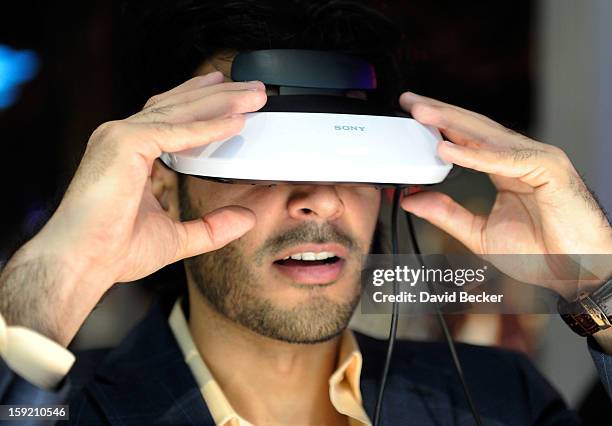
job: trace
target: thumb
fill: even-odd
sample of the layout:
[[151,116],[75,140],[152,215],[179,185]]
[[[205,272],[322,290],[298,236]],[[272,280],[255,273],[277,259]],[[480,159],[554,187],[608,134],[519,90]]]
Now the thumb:
[[246,208],[238,206],[228,206],[214,210],[201,218],[183,222],[175,222],[179,236],[179,247],[175,261],[219,249],[234,240],[242,236],[254,226],[256,222],[256,216],[252,211]]
[[481,235],[485,222],[485,217],[474,214],[459,204],[447,195],[439,192],[427,191],[422,191],[405,197],[401,202],[401,207],[406,211],[426,220],[447,233],[459,241],[474,253],[482,253]]

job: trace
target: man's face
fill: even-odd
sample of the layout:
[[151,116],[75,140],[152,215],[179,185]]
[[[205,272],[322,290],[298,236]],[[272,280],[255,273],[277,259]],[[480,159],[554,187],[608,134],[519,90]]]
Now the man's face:
[[[219,250],[186,260],[186,268],[194,285],[215,310],[227,318],[259,334],[279,340],[298,343],[314,343],[332,338],[345,329],[358,302],[361,293],[360,272],[362,257],[368,253],[376,225],[380,203],[380,191],[368,186],[286,185],[267,186],[263,185],[222,184],[186,176],[180,192],[181,215],[183,219],[197,218],[221,206],[236,205],[248,208],[256,214],[257,220],[255,227],[241,238]],[[216,70],[222,71],[228,81],[234,53],[226,52],[213,58],[197,71],[202,74]]]
[[241,238],[219,250],[186,260],[187,271],[198,290],[216,310],[227,318],[267,337],[297,343],[312,343],[329,339],[345,329],[361,295],[360,268],[363,256],[368,253],[377,220],[380,202],[380,192],[372,187],[361,186],[289,185],[266,186],[254,185],[223,184],[187,177],[181,192],[181,206],[183,219],[196,218],[222,206],[237,205],[249,208],[258,217],[255,227]]

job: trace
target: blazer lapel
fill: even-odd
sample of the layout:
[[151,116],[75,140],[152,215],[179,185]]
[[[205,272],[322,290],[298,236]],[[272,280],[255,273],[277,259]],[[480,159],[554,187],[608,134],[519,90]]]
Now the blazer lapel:
[[[457,425],[455,409],[451,399],[452,393],[447,386],[451,381],[445,372],[435,369],[431,365],[421,363],[415,353],[405,350],[399,353],[395,351],[387,381],[381,413],[381,424],[390,426],[399,424],[418,425]],[[361,378],[361,385],[364,407],[372,420],[380,386],[380,381],[386,353],[386,345],[366,336],[356,333],[364,361]]]
[[[454,425],[461,426],[474,424],[472,414],[466,405],[464,395],[455,371],[442,363],[437,354],[422,343],[403,341],[396,345],[384,395],[381,423],[386,426],[405,425]],[[387,347],[383,342],[355,332],[364,360],[361,378],[361,388],[364,406],[372,421]],[[481,413],[481,418],[488,426],[501,426],[500,422]]]
[[93,382],[87,387],[87,391],[102,409],[112,425],[152,425],[156,424],[173,425],[215,425],[193,376],[187,365],[167,323],[167,317],[157,304],[148,315],[106,359],[96,372]]
[[[392,368],[388,377],[381,412],[381,425],[392,426],[400,424],[417,425],[447,425],[456,424],[453,420],[453,410],[448,394],[441,392],[428,384],[425,385],[404,375],[409,365],[400,362],[392,364]],[[361,382],[364,407],[369,416],[373,420],[376,402],[378,396],[381,368],[375,369],[378,374],[372,375],[364,369],[361,373],[365,375]]]

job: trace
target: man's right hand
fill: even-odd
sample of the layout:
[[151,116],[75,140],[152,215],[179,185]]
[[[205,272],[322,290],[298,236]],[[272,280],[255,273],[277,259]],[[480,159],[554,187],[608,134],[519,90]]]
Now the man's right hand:
[[236,206],[223,207],[197,220],[180,222],[169,217],[153,194],[151,175],[154,162],[162,152],[175,152],[231,137],[239,132],[244,124],[244,113],[259,110],[266,102],[265,86],[260,82],[238,83],[223,83],[223,74],[217,72],[194,78],[169,91],[151,98],[140,112],[124,120],[104,123],[92,134],[79,167],[58,208],[41,232],[20,249],[7,264],[0,277],[0,311],[8,324],[27,326],[42,333],[65,345],[70,342],[88,315],[103,295],[114,283],[132,281],[142,278],[175,261],[217,249],[241,236],[255,225],[255,215],[249,210]]

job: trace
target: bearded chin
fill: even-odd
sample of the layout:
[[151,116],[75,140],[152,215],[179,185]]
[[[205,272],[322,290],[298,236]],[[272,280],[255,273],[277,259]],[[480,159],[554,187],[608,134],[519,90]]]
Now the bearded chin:
[[[185,266],[199,294],[221,315],[233,322],[237,323],[258,334],[274,339],[290,343],[311,344],[329,340],[344,332],[359,301],[361,290],[361,285],[355,285],[355,292],[347,302],[336,302],[323,295],[313,293],[307,300],[289,308],[278,306],[262,296],[263,292],[259,290],[265,286],[250,267],[235,241],[216,251],[190,258],[185,260]],[[314,287],[303,291],[317,291]]]

